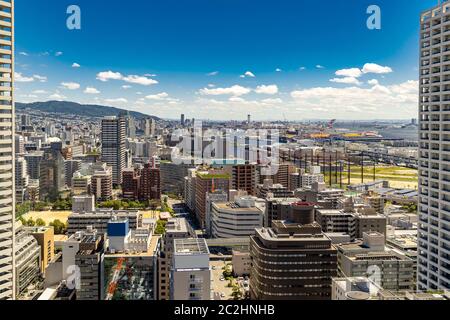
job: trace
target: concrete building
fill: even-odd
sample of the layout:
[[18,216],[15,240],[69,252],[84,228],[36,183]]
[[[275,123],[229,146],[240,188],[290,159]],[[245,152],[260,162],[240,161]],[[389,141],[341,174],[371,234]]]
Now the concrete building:
[[252,262],[250,281],[250,294],[252,300],[330,300],[332,279],[337,275],[337,258],[336,249],[331,245],[331,240],[323,234],[319,225],[311,220],[311,224],[302,224],[294,222],[273,221],[272,228],[258,228],[255,235],[251,236],[250,251]]
[[225,192],[229,192],[230,188],[230,175],[224,171],[218,170],[212,170],[205,172],[197,172],[196,178],[195,197],[195,211],[196,217],[201,227],[205,229],[206,223],[205,217],[206,205],[206,197],[207,193],[213,192],[216,190],[220,190]]
[[15,293],[17,298],[26,293],[28,287],[37,283],[41,275],[41,250],[38,243],[34,237],[24,228],[20,222],[16,222],[15,239],[15,283],[16,291]]
[[196,169],[188,169],[188,174],[184,179],[184,199],[187,206],[191,212],[195,212],[196,204],[195,200],[196,194]]
[[42,160],[44,155],[44,151],[36,151],[34,152],[25,154],[24,157],[26,161],[27,165],[27,170],[28,174],[30,177],[30,179],[39,179],[40,171],[40,164]]
[[95,202],[95,197],[92,195],[83,195],[81,196],[74,196],[72,199],[72,212],[75,213],[89,213],[94,212],[96,211]]
[[188,169],[193,168],[193,165],[181,164],[176,164],[169,161],[161,161],[160,165],[161,179],[161,192],[168,192],[173,193],[178,195],[182,195],[184,190],[184,179],[188,174]]
[[162,238],[160,252],[158,258],[158,275],[159,273],[158,285],[159,289],[158,294],[158,300],[170,300],[170,273],[172,268],[174,247],[174,243],[175,239],[185,239],[195,237],[195,233],[185,218],[173,218],[168,220],[166,227],[166,232]]
[[203,301],[211,299],[211,270],[209,264],[209,257],[210,253],[205,239],[176,239],[174,243],[173,262],[171,271],[170,288],[171,286],[170,294],[171,300],[186,300]]
[[370,279],[366,277],[349,277],[345,278],[332,278],[332,300],[348,300],[352,301],[379,300],[378,294],[383,290],[380,286]]
[[220,191],[221,190],[210,193],[207,193],[206,198],[205,220],[205,230],[206,234],[210,237],[212,236],[212,224],[211,219],[212,215],[213,205],[216,202],[226,202],[229,200],[229,196],[228,192]]
[[75,256],[75,265],[79,268],[80,282],[80,286],[77,290],[77,300],[104,300],[105,296],[104,267],[104,248],[105,242],[104,235],[96,233],[95,230],[88,230],[92,232],[83,236],[80,240],[79,245],[79,249]]
[[232,189],[246,191],[248,195],[252,196],[256,196],[256,186],[258,181],[257,170],[257,164],[245,164],[241,165],[233,166],[232,171],[232,186],[231,184]]
[[255,198],[251,197],[241,197],[232,202],[215,202],[212,204],[211,219],[211,233],[213,238],[243,238],[255,234],[255,229],[263,227],[264,211],[260,208],[256,206]]
[[247,251],[235,249],[236,250],[232,250],[232,258],[233,272],[236,277],[249,276],[251,272],[251,258],[250,253],[247,249]]
[[263,184],[261,184],[257,185],[257,197],[260,198],[264,199],[269,198],[291,198],[294,196],[294,192],[289,190],[288,188],[280,184],[274,184],[272,179],[266,179]]
[[373,232],[364,234],[364,238],[351,243],[337,244],[338,253],[339,269],[341,275],[348,277],[371,276],[383,289],[396,291],[403,290],[412,290],[414,286],[414,263],[412,259],[394,250],[385,247],[385,235]]
[[0,70],[0,108],[2,121],[0,127],[0,151],[2,154],[2,160],[0,166],[0,258],[0,300],[9,299],[14,299],[16,290],[14,281],[16,269],[14,257],[15,247],[15,231],[14,227],[15,219],[15,190],[14,179],[15,175],[14,162],[14,147],[13,138],[15,134],[14,115],[14,15],[14,0],[0,2],[0,23],[2,26],[2,41],[0,45],[2,52],[2,64]]
[[41,267],[41,271],[43,275],[46,269],[54,257],[55,248],[54,245],[54,232],[53,227],[28,227],[30,228],[25,228],[28,233],[35,238],[40,247]]
[[93,170],[95,170],[91,178],[91,192],[95,197],[97,201],[106,201],[112,199],[113,179],[113,169],[105,164],[97,164]]
[[65,182],[68,187],[72,187],[72,181],[75,172],[79,171],[81,168],[81,160],[67,160],[64,162],[65,168]]
[[27,167],[26,160],[22,157],[16,156],[15,161],[15,186],[16,194],[15,192],[16,199],[16,203],[22,203],[26,200],[27,194],[27,190],[29,183],[29,177],[27,171]]
[[[91,194],[92,178],[92,176],[88,175],[84,175],[79,171],[78,171],[73,174],[71,182],[71,187],[72,195],[76,196],[79,195],[86,195]],[[100,183],[101,185],[101,181],[100,179]]]
[[57,142],[52,144],[51,146],[45,149],[43,157],[40,163],[39,183],[40,189],[40,198],[45,200],[48,196],[53,199],[57,198],[58,194],[65,189],[65,174],[64,159],[61,153],[61,144]]
[[450,86],[446,83],[450,78],[447,72],[449,68],[448,60],[450,56],[448,40],[450,13],[450,4],[446,1],[420,14],[420,75],[419,82],[420,86],[419,109],[419,199],[418,260],[418,290],[429,290],[450,289],[450,197],[447,193],[450,188],[450,166],[448,162],[450,158],[446,153],[450,149],[449,116],[446,111],[450,110],[449,95]]
[[129,225],[131,229],[135,229],[142,226],[142,215],[139,211],[127,210],[118,211],[110,210],[98,210],[94,212],[77,213],[73,212],[69,215],[68,220],[68,234],[73,234],[79,231],[86,230],[87,226],[91,226],[99,232],[97,233],[103,234],[107,233],[108,222],[114,217],[121,219],[125,218],[129,220]]
[[112,168],[112,183],[117,186],[121,184],[122,180],[122,170],[126,167],[125,162],[126,162],[125,147],[125,138],[126,130],[125,119],[121,117],[106,117],[102,119],[101,143],[102,141],[102,161]]

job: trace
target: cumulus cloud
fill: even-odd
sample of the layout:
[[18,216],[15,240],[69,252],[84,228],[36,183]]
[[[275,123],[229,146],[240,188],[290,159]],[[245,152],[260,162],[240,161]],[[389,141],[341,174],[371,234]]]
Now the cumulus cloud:
[[373,63],[366,63],[363,67],[362,72],[366,74],[369,73],[380,74],[384,74],[393,72],[392,68],[391,68],[387,66],[383,66]]
[[316,68],[319,69],[325,69],[325,67],[321,65],[317,64],[319,65],[316,65]]
[[169,97],[169,96],[166,92],[162,92],[162,93],[155,94],[153,95],[149,95],[145,97],[146,99],[153,100],[163,100]]
[[242,78],[254,78],[256,77],[254,73],[250,71],[245,72],[243,75],[239,76]]
[[274,71],[278,72],[282,72],[282,69],[280,68],[276,68],[276,70]]
[[98,73],[96,78],[101,81],[104,82],[106,82],[110,80],[120,80],[124,77],[123,76],[122,74],[118,72],[108,71],[104,71],[99,73]]
[[330,82],[338,83],[347,84],[361,85],[361,82],[357,79],[354,77],[352,77],[348,76],[350,77],[336,78],[330,79]]
[[19,55],[25,56],[29,56],[30,55],[26,52],[19,52]]
[[371,85],[378,85],[379,83],[380,82],[376,79],[370,79],[372,80],[368,80],[368,84]]
[[80,84],[79,83],[71,82],[62,82],[61,85],[63,87],[66,89],[71,90],[76,90],[80,88]]
[[210,95],[214,96],[225,95],[230,95],[238,97],[239,96],[245,95],[251,92],[251,89],[237,85],[233,85],[235,86],[224,88],[212,88],[214,89],[207,88],[203,88],[198,92],[202,95]]
[[325,108],[330,115],[334,115],[346,116],[346,114],[351,114],[353,118],[358,118],[357,113],[365,117],[370,113],[376,114],[381,117],[397,117],[404,112],[411,114],[415,112],[418,99],[418,81],[411,80],[396,85],[384,86],[377,84],[370,88],[350,87],[343,88],[323,87],[318,87],[290,92],[291,96],[299,108],[310,111],[315,108]]
[[33,82],[35,79],[32,77],[25,76],[21,73],[20,72],[16,72],[14,75],[15,81],[18,82]]
[[121,80],[128,83],[137,84],[145,86],[149,86],[151,85],[158,84],[158,81],[157,81],[146,76],[132,75],[125,76],[123,75],[119,72],[108,71],[104,71],[99,73],[98,73],[96,79],[102,81],[102,82],[106,82],[110,80]]
[[66,97],[58,93],[55,93],[51,95],[50,94],[49,99],[54,100],[65,100],[66,98]]
[[80,68],[81,66],[81,65],[77,63],[73,63],[72,66],[72,68]]
[[215,76],[219,74],[219,72],[218,71],[214,71],[209,73],[208,72],[207,76]]
[[33,79],[34,77],[37,81],[42,82],[47,82],[47,77],[45,76],[37,75],[33,75]]
[[58,57],[63,55],[63,52],[59,51],[55,53],[55,56]]
[[84,91],[84,93],[89,94],[100,94],[100,91],[93,87],[87,87]]
[[128,101],[127,99],[123,98],[113,98],[115,99],[110,98],[108,99],[103,100],[108,103],[127,103]]
[[278,93],[279,91],[278,86],[276,85],[260,85],[262,86],[258,86],[255,90],[256,93],[260,94],[264,94],[273,95]]
[[337,76],[348,77],[358,78],[359,77],[363,74],[361,70],[358,68],[351,68],[347,69],[342,69],[335,72],[337,73],[335,73]]

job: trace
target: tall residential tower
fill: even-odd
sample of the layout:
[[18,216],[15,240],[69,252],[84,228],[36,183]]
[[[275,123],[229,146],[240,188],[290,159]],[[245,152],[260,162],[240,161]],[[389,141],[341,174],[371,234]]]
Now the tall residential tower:
[[14,157],[14,103],[13,99],[14,65],[14,0],[4,0],[0,2],[0,300],[11,299],[15,299],[15,275],[14,242],[15,238],[14,231],[15,190],[14,179],[15,164]]
[[122,181],[122,171],[126,166],[126,152],[125,143],[126,125],[124,117],[105,117],[102,121],[102,130],[101,134],[102,146],[102,161],[112,168],[113,185],[120,185]]
[[450,289],[450,4],[447,0],[439,5],[421,14],[420,39],[420,88],[419,111],[420,124],[419,175],[419,215],[418,240],[418,290],[425,290]]

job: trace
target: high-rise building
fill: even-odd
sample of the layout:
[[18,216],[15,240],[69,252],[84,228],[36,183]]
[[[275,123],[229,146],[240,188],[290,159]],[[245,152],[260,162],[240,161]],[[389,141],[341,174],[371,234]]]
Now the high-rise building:
[[126,166],[126,159],[125,136],[126,130],[125,119],[121,117],[105,117],[102,121],[102,130],[101,134],[102,146],[102,161],[112,168],[112,180],[114,185],[121,185],[122,171]]
[[450,87],[448,83],[450,76],[447,72],[450,67],[450,46],[449,42],[450,38],[450,3],[446,1],[441,4],[421,13],[420,32],[420,62],[419,135],[419,194],[418,259],[418,277],[417,281],[419,290],[450,290],[450,225],[450,197],[447,190],[450,190],[450,156],[446,154],[450,149],[450,114],[446,111],[450,110]]
[[206,197],[208,193],[214,192],[216,190],[220,190],[228,193],[230,189],[231,176],[223,170],[212,170],[205,172],[197,172],[196,178],[195,180],[196,184],[195,191],[195,212],[197,219],[203,229],[206,225]]
[[185,124],[185,114],[181,114],[181,118],[180,122],[181,126],[184,126]]
[[155,200],[159,201],[161,198],[160,175],[160,170],[154,165],[148,163],[144,165],[144,166],[140,174],[140,197],[141,201],[148,201]]
[[14,162],[14,145],[13,141],[15,128],[14,121],[14,103],[13,99],[14,83],[14,0],[8,0],[4,1],[0,1],[0,23],[1,27],[0,34],[0,49],[2,53],[2,62],[0,68],[0,117],[2,121],[0,125],[0,152],[2,155],[2,160],[0,164],[0,300],[15,298],[15,270],[14,243],[15,238],[14,225],[15,221],[14,216],[15,207]]
[[91,192],[95,197],[97,201],[106,201],[112,199],[113,179],[113,174],[111,168],[105,164],[100,164],[102,165],[97,164],[95,170],[94,168],[94,173],[91,178]]
[[320,226],[316,223],[304,224],[288,221],[273,221],[271,228],[258,228],[255,235],[251,236],[250,253],[252,261],[250,288],[251,299],[256,300],[331,300],[331,295],[332,278],[337,276],[337,251],[332,245],[331,240],[322,233]]
[[246,164],[244,165],[239,165],[233,166],[232,173],[232,188],[236,190],[241,190],[246,191],[249,195],[254,196],[256,195],[257,175],[257,164]]

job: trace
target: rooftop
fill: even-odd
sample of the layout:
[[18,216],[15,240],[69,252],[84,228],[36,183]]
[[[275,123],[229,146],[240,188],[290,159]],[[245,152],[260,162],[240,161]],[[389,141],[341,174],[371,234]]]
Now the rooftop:
[[203,254],[209,254],[210,253],[205,239],[201,238],[197,238],[195,239],[175,239],[174,242],[174,253],[178,255],[182,255]]

